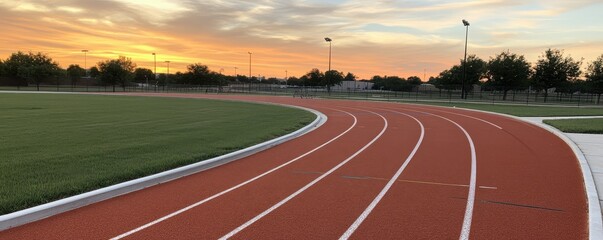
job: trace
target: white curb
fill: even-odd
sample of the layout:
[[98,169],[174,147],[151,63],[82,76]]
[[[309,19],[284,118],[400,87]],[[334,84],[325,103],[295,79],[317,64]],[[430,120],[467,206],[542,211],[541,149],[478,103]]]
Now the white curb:
[[276,146],[285,142],[301,136],[318,128],[327,121],[327,116],[322,113],[315,110],[296,106],[288,106],[309,111],[316,115],[316,119],[311,123],[304,127],[296,131],[272,140],[224,155],[167,171],[103,188],[41,205],[12,213],[0,216],[0,231],[8,229],[39,220],[88,205],[129,193],[170,181],[196,173],[228,163]]
[[[514,119],[531,124],[546,130],[554,134],[565,142],[573,151],[579,162],[580,168],[581,168],[584,181],[588,204],[589,224],[589,239],[603,239],[603,223],[599,195],[595,186],[593,175],[591,169],[585,156],[576,143],[572,141],[569,137],[559,130],[546,124],[529,121],[520,117],[506,114],[465,108],[456,108],[458,109],[498,115]],[[435,106],[439,108],[443,106]]]

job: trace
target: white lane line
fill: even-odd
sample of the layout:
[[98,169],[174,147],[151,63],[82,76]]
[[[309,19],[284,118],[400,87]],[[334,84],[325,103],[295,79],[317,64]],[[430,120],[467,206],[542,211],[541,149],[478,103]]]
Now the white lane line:
[[219,239],[223,240],[230,238],[270,213],[286,203],[309,188],[329,175],[347,163],[366,149],[370,146],[376,141],[384,134],[388,127],[388,122],[386,118],[379,114],[371,111],[363,110],[377,115],[382,118],[384,122],[384,126],[381,132],[374,138],[368,143],[359,150],[349,157],[331,169],[300,189],[279,202],[255,217],[243,224]]
[[501,130],[504,129],[498,125],[483,119],[475,117],[472,116],[459,113],[456,113],[448,111],[432,109],[432,110],[447,113],[462,116],[476,120],[480,121],[493,126]]
[[[454,112],[436,109],[432,109],[430,108],[429,110],[445,113],[447,113],[461,116],[469,118],[483,122],[501,130],[504,129],[498,125],[486,120],[468,115],[463,114]],[[404,109],[404,110],[417,112],[426,113],[411,107],[411,109]]]
[[317,147],[292,160],[259,175],[246,181],[221,192],[174,212],[157,219],[144,225],[132,230],[110,239],[114,240],[118,240],[150,227],[161,222],[180,214],[205,203],[223,195],[241,187],[269,174],[286,166],[316,151],[336,140],[354,128],[357,124],[357,118],[352,114],[348,112],[341,110],[333,109],[347,114],[353,117],[354,121],[352,125],[346,130],[337,136]]
[[445,117],[434,114],[431,114],[437,117],[444,119],[452,123],[458,127],[465,135],[470,145],[471,155],[471,173],[470,178],[469,189],[463,223],[459,240],[465,240],[469,239],[470,231],[471,228],[473,211],[475,199],[476,185],[476,152],[475,148],[474,143],[471,137],[465,129],[457,123]]
[[395,111],[391,111],[410,117],[417,122],[421,128],[421,134],[414,148],[407,158],[403,164],[393,176],[382,190],[356,220],[346,231],[339,239],[344,240],[348,239],[360,225],[368,216],[385,195],[389,190],[393,184],[394,184],[410,162],[418,150],[424,139],[425,131],[423,124],[419,120],[412,116],[407,114]]
[[441,118],[445,120],[450,122],[456,126],[463,132],[467,139],[470,145],[471,157],[471,173],[470,178],[469,189],[463,223],[461,231],[460,240],[465,240],[469,239],[470,231],[471,228],[473,211],[475,199],[476,185],[476,152],[474,143],[471,137],[468,133],[464,128],[454,121],[445,117],[432,113],[415,110],[406,109],[404,110],[410,111],[417,112],[430,115]]

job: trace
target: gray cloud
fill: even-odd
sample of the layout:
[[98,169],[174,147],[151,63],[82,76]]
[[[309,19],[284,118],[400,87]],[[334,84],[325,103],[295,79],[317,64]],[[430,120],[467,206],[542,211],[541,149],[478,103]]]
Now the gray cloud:
[[[285,69],[308,69],[325,65],[326,45],[322,38],[328,35],[334,39],[334,65],[344,71],[358,72],[363,78],[376,74],[401,75],[417,75],[425,69],[434,74],[457,62],[463,49],[464,31],[459,19],[466,18],[473,22],[470,31],[470,50],[484,58],[507,48],[529,51],[543,47],[556,39],[555,46],[567,46],[579,53],[585,52],[571,43],[574,36],[563,36],[563,31],[547,24],[552,19],[561,18],[572,12],[595,7],[602,9],[601,2],[592,0],[545,2],[541,1],[497,0],[473,1],[396,1],[390,0],[304,1],[300,0],[286,1],[267,0],[235,1],[212,0],[186,1],[101,0],[95,1],[73,0],[42,1],[38,0],[21,1],[5,0],[0,3],[0,29],[4,34],[0,38],[0,54],[5,55],[21,48],[44,51],[55,52],[67,61],[82,48],[95,47],[99,59],[119,54],[128,54],[140,60],[142,65],[149,65],[149,51],[162,52],[161,56],[182,62],[203,61],[214,67],[246,66],[247,51],[253,51],[259,72],[279,74]],[[577,35],[602,34],[591,29],[601,29],[602,22],[585,22],[574,30]],[[591,37],[586,39],[584,46],[592,47],[601,42]],[[582,40],[577,36],[575,42]]]

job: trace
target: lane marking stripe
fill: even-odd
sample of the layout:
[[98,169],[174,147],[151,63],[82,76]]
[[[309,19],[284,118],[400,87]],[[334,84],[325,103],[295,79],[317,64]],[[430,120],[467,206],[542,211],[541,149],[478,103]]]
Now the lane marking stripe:
[[[429,108],[429,110],[434,111],[451,114],[465,117],[480,121],[490,125],[501,130],[504,129],[498,125],[486,120],[468,115],[459,113],[457,113],[450,111]],[[400,109],[396,108],[396,109],[423,113],[430,115],[434,115],[440,117],[442,117],[441,116],[433,114],[434,113],[425,112],[418,110],[417,111],[417,107],[411,106],[402,106],[407,108],[405,108]],[[466,110],[468,109],[463,109]]]
[[360,225],[368,216],[385,195],[396,181],[405,169],[412,159],[418,150],[424,139],[425,131],[423,124],[419,120],[412,116],[407,114],[395,111],[391,111],[407,116],[411,118],[417,122],[421,128],[421,134],[414,148],[407,158],[403,164],[389,181],[379,194],[375,198],[356,220],[346,231],[339,239],[342,240],[348,239]]
[[441,110],[435,109],[429,109],[431,110],[446,113],[462,116],[476,120],[480,121],[493,126],[501,130],[504,129],[498,125],[483,119],[467,115],[459,113],[455,113],[455,112]]
[[367,144],[359,150],[349,157],[328,171],[311,182],[279,202],[255,217],[220,238],[222,240],[230,238],[262,218],[286,203],[329,175],[350,161],[365,150],[380,138],[384,134],[388,127],[388,122],[386,118],[379,114],[368,110],[363,110],[377,115],[382,118],[384,122],[384,126],[380,133]]
[[316,151],[336,140],[353,129],[357,124],[357,118],[352,114],[348,112],[341,110],[333,109],[347,114],[353,117],[354,121],[352,125],[346,130],[334,138],[313,149],[294,159],[259,175],[244,182],[223,191],[179,210],[164,216],[137,228],[110,239],[114,240],[118,240],[150,227],[175,216],[180,214],[205,203],[223,195],[239,188],[267,175],[288,165]]
[[445,117],[432,113],[408,109],[404,110],[410,111],[417,112],[430,115],[444,119],[450,122],[459,128],[463,132],[469,143],[471,152],[471,172],[470,179],[469,188],[466,207],[460,236],[459,237],[460,240],[468,240],[469,238],[472,221],[473,210],[475,203],[476,181],[476,167],[477,163],[476,158],[476,152],[474,143],[470,135],[464,128],[454,121]]
[[458,127],[465,135],[470,145],[471,155],[471,171],[468,196],[465,213],[462,227],[461,232],[459,239],[462,240],[468,240],[469,238],[472,221],[472,217],[475,200],[476,184],[476,152],[473,140],[467,131],[461,126],[457,123],[445,117],[433,114],[435,116],[439,117],[448,121],[452,123]]
[[[447,183],[439,182],[423,181],[413,180],[399,179],[396,181],[400,182],[411,183],[421,184],[434,185],[446,186],[461,187],[469,187],[469,185],[465,184],[461,184]],[[388,181],[390,179],[376,177],[364,176],[341,175],[342,178],[358,180],[365,180],[369,179],[374,180]],[[299,171],[292,171],[293,173],[302,174],[315,174],[317,175],[325,173],[323,172]],[[478,188],[483,189],[491,189],[495,190],[499,189],[497,187],[487,186],[478,186]]]

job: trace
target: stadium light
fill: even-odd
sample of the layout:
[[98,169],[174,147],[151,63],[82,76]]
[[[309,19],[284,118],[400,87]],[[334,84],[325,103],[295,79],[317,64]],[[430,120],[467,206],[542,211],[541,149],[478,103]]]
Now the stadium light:
[[470,25],[470,24],[467,20],[463,19],[462,22],[463,24],[466,28],[466,35],[465,48],[463,65],[464,67],[463,73],[462,88],[461,97],[462,99],[466,99],[467,97],[465,84],[467,76],[466,70],[467,66],[466,62],[467,58],[467,52],[468,32],[468,28]]
[[86,77],[88,76],[87,63],[87,53],[90,51],[88,50],[81,50],[82,53],[83,51],[85,58],[85,65],[84,70],[85,68]]
[[152,54],[154,57],[154,73],[157,78],[156,60],[156,53],[152,53]]
[[169,80],[168,82],[169,78],[169,73],[170,65],[171,61],[165,61],[166,64],[167,62],[167,68],[166,81],[165,85],[168,85],[167,89],[168,88],[169,91],[169,84],[168,86]]
[[[327,73],[331,71],[331,55],[332,43],[332,39],[328,37],[324,37],[325,41],[329,43],[329,58],[328,71]],[[325,74],[325,75],[327,82],[327,89],[330,95],[330,76],[329,74]]]
[[252,77],[251,64],[251,59],[252,53],[250,52],[248,52],[249,56],[249,92],[251,92]]

